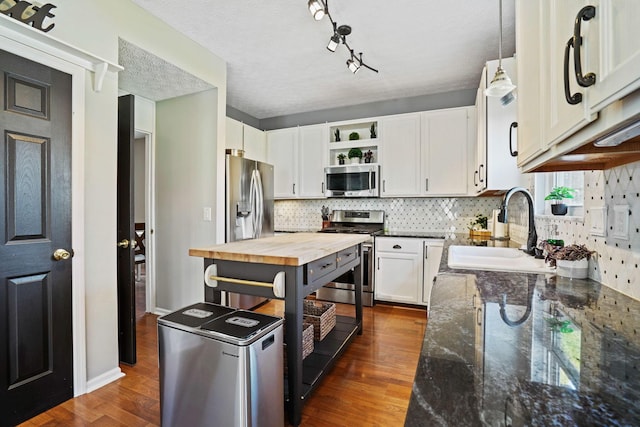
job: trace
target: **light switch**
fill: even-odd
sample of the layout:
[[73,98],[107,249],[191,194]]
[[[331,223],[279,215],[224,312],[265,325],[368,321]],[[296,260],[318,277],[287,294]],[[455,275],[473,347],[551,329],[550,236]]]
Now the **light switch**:
[[613,228],[612,233],[613,237],[620,239],[629,240],[629,205],[614,205],[613,212]]
[[590,234],[593,235],[606,237],[607,211],[606,205],[602,207],[594,207],[590,208],[590,219],[591,221]]
[[206,221],[212,221],[212,208],[210,207],[204,207],[203,210],[203,220]]

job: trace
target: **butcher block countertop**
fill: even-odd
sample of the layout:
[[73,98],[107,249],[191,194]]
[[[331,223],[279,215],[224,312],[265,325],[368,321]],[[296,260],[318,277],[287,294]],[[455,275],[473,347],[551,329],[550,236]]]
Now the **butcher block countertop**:
[[366,234],[318,233],[288,233],[286,234],[251,240],[246,240],[221,244],[205,248],[192,248],[188,251],[190,256],[213,259],[292,266],[301,266],[310,262],[335,253],[368,240],[370,236]]

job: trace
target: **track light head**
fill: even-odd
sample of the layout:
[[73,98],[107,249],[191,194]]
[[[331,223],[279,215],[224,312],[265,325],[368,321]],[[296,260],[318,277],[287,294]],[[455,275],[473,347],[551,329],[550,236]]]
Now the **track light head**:
[[360,69],[360,65],[354,57],[352,56],[351,58],[346,61],[348,68],[353,74],[356,74],[359,69]]
[[335,34],[331,37],[329,42],[327,46],[327,49],[332,52],[336,52],[335,51],[340,42],[340,35],[336,33],[333,33]]
[[323,4],[322,0],[309,0],[308,3],[308,7],[310,12],[315,20],[319,21],[322,20],[325,15],[326,11],[325,5]]

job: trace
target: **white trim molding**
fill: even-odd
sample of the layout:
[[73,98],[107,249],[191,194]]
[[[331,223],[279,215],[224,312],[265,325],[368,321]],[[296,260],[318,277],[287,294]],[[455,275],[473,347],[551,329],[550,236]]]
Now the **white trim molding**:
[[94,73],[93,90],[100,93],[107,71],[118,72],[124,69],[122,66],[106,60],[69,44],[23,23],[0,13],[0,35],[30,48],[35,49],[81,67]]

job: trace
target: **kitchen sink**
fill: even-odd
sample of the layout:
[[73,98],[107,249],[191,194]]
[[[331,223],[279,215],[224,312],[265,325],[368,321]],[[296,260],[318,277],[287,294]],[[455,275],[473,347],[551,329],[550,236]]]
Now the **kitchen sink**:
[[449,247],[448,256],[448,266],[453,269],[485,270],[496,271],[512,271],[538,273],[554,273],[556,269],[546,265],[543,259],[537,259],[516,248],[493,247],[477,246],[465,246],[453,245]]

